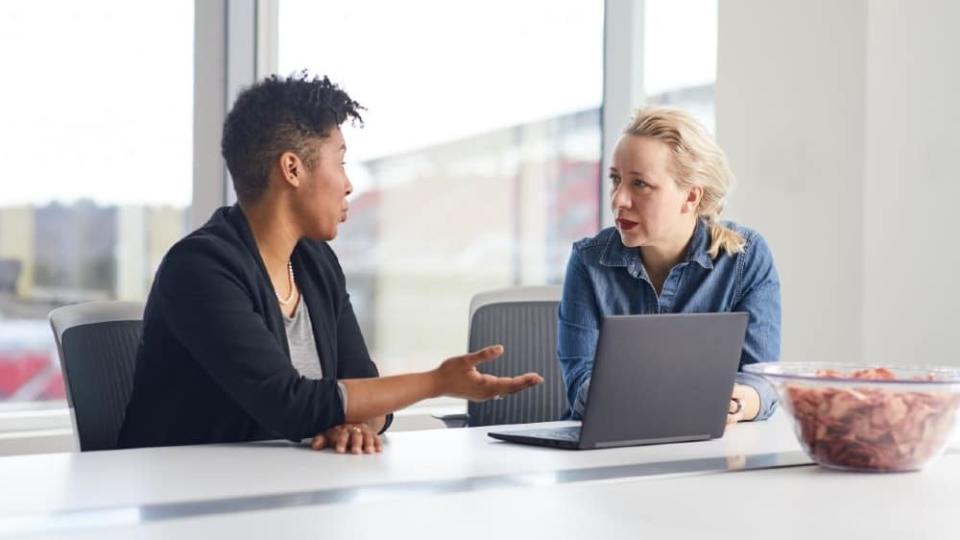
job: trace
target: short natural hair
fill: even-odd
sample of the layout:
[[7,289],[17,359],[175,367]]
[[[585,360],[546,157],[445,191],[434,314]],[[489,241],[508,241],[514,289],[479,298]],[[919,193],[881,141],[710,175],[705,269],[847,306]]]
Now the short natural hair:
[[308,167],[314,167],[316,157],[311,150],[310,142],[330,136],[331,129],[340,125],[349,118],[354,122],[362,123],[360,112],[363,108],[326,77],[311,76],[305,71],[283,78],[273,75],[243,90],[224,121],[221,145],[221,151],[231,175],[238,199],[242,202],[254,202],[265,192],[270,168],[282,153],[290,151],[298,155]]
[[716,258],[721,248],[730,254],[743,252],[746,240],[737,232],[720,224],[718,220],[734,181],[734,176],[728,165],[725,155],[704,127],[690,113],[673,107],[648,107],[639,109],[624,130],[624,134],[655,139],[667,145],[671,151],[672,158],[671,171],[680,189],[688,189],[695,186],[702,188],[703,194],[697,210],[698,215],[706,221],[710,228],[711,242],[708,252],[712,258]]

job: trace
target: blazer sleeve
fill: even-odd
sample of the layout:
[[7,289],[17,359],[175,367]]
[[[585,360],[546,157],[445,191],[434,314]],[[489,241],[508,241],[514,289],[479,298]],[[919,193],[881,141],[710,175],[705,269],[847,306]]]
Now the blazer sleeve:
[[[346,286],[345,276],[333,251],[327,246],[327,254],[332,260],[338,279],[337,286],[340,298],[339,309],[337,316],[337,379],[373,378],[379,376],[378,368],[370,356],[360,329]],[[386,421],[381,431],[382,434],[392,424],[393,414],[386,415]]]
[[302,377],[291,364],[276,338],[268,328],[262,315],[256,312],[251,290],[244,282],[234,255],[198,240],[179,243],[167,256],[156,280],[163,316],[174,336],[218,386],[250,416],[264,427],[294,441],[313,436],[344,421],[344,413],[336,382],[333,378],[317,380]]

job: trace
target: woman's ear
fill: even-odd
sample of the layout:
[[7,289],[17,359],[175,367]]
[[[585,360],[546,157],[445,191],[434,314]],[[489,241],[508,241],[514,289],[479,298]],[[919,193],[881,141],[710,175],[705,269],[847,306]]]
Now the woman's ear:
[[279,158],[279,165],[281,172],[281,179],[294,187],[299,187],[304,173],[304,164],[296,154],[292,152],[283,152]]
[[682,207],[682,212],[685,213],[696,212],[699,207],[703,194],[703,188],[699,186],[694,186],[687,190],[687,195]]

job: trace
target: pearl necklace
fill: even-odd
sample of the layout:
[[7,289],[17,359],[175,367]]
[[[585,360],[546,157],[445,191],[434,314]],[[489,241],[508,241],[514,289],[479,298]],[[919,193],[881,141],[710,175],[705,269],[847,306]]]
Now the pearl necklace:
[[287,297],[283,299],[275,290],[275,293],[280,304],[285,306],[289,304],[292,300],[296,291],[295,284],[295,280],[294,271],[292,265],[292,261],[288,260],[288,266],[287,264],[288,274],[288,282],[289,280],[290,291]]

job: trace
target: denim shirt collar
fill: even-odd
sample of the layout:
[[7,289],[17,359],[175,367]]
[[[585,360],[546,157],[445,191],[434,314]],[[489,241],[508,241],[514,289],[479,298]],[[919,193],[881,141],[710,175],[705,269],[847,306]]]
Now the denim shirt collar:
[[[600,264],[609,267],[626,267],[631,274],[638,277],[647,275],[640,256],[640,250],[636,248],[630,248],[623,245],[619,232],[615,230],[610,236],[599,260]],[[706,269],[712,269],[714,265],[708,253],[710,241],[709,228],[704,219],[698,219],[695,229],[688,248],[687,256],[680,264],[694,262]]]

